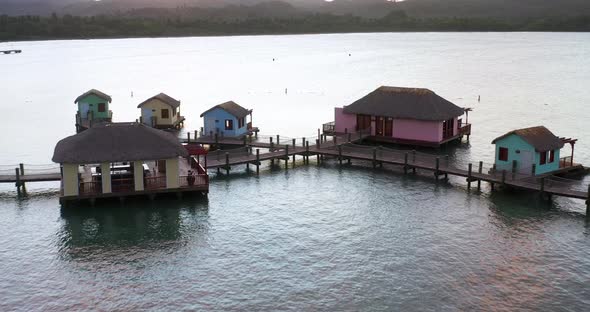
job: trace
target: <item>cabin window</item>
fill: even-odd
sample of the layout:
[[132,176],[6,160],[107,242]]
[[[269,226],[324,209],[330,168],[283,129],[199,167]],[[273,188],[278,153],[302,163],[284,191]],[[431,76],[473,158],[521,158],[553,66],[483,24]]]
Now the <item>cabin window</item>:
[[167,109],[162,109],[161,112],[161,118],[165,119],[169,118],[169,110]]
[[98,112],[106,112],[106,103],[98,103]]
[[499,150],[499,154],[498,159],[501,161],[508,161],[508,148],[502,147],[500,147]]
[[233,120],[228,119],[226,120],[225,121],[225,130],[233,130]]
[[545,151],[546,152],[541,152],[540,155],[540,164],[543,165],[547,163],[547,152]]
[[550,153],[549,159],[549,163],[550,163],[554,162],[555,158],[555,150],[551,150]]

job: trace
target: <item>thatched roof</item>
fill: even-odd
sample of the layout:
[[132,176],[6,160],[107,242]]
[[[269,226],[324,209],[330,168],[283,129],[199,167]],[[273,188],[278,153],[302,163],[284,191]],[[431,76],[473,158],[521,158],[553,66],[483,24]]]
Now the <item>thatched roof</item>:
[[180,101],[177,100],[171,97],[164,93],[161,93],[148,99],[138,105],[138,108],[140,108],[145,104],[150,101],[154,99],[160,100],[162,102],[169,105],[170,106],[174,109],[178,108],[180,105]]
[[364,97],[349,105],[344,107],[344,112],[351,114],[359,114],[388,117],[403,119],[409,119],[433,121],[443,121],[460,116],[464,113],[464,109],[439,96],[431,90],[420,88],[407,88],[382,86]]
[[109,102],[109,103],[112,102],[112,98],[108,95],[100,91],[95,89],[92,89],[77,97],[74,103],[77,103],[84,98],[90,95],[94,95]]
[[57,143],[52,160],[57,163],[84,164],[95,163],[152,160],[157,160],[188,156],[187,152],[178,139],[170,133],[148,127],[139,123],[105,123],[93,127],[78,134],[63,139]]
[[491,144],[495,144],[497,141],[514,134],[520,137],[528,143],[534,147],[537,152],[543,152],[562,148],[564,144],[560,138],[556,136],[549,130],[543,126],[537,126],[535,127],[525,128],[511,131],[493,140]]
[[237,118],[241,118],[246,116],[252,112],[252,110],[248,110],[244,108],[236,103],[232,101],[228,101],[228,102],[221,104],[215,106],[201,114],[200,117],[202,117],[207,113],[215,109],[219,108],[224,110],[232,115]]

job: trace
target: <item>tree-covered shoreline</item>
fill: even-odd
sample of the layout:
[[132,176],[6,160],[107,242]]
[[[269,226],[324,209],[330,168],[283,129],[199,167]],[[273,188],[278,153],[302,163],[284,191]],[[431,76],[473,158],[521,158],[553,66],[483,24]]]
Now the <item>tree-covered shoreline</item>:
[[372,19],[349,15],[313,14],[290,18],[258,18],[229,20],[213,19],[156,17],[112,16],[103,15],[93,16],[52,15],[47,17],[39,16],[14,16],[0,15],[0,41],[48,40],[53,39],[87,39],[141,37],[221,36],[230,35],[312,34],[327,33],[397,32],[479,32],[500,31],[504,32],[523,31],[590,32],[590,16],[555,18],[540,18],[517,20],[506,20],[490,18],[416,18],[407,16],[403,11],[394,11],[382,18]]

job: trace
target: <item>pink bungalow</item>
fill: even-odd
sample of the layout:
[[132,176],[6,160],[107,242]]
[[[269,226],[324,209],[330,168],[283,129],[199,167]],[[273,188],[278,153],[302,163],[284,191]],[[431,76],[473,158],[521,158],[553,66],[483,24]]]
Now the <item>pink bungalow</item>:
[[469,109],[459,107],[436,94],[431,90],[419,88],[406,88],[382,86],[369,94],[350,105],[335,109],[335,116],[334,133],[342,133],[363,130],[371,131],[370,139],[375,141],[422,146],[429,146],[436,147],[455,140],[460,140],[463,135],[470,135],[471,125],[462,121],[461,116],[468,113]]

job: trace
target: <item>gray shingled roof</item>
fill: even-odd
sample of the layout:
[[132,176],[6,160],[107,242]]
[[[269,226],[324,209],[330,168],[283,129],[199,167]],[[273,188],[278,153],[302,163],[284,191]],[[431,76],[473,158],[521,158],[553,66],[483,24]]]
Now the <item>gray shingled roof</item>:
[[84,164],[108,162],[114,162],[168,159],[178,157],[187,157],[188,153],[176,137],[167,132],[151,128],[139,123],[103,123],[95,126],[78,134],[63,139],[57,143],[52,160],[57,163]]
[[513,134],[518,136],[534,147],[536,151],[543,152],[562,148],[564,144],[559,137],[555,136],[550,130],[543,126],[538,126],[527,128],[514,130],[507,133],[493,140],[491,144],[495,144],[497,141]]
[[351,114],[359,114],[397,118],[434,121],[443,121],[460,116],[464,113],[464,109],[439,96],[431,90],[420,88],[406,88],[382,86],[364,97],[349,105],[344,107],[344,112]]
[[251,113],[252,110],[248,110],[244,108],[236,103],[232,101],[228,101],[228,102],[221,104],[215,106],[201,114],[200,117],[202,117],[207,113],[217,108],[220,108],[226,111],[237,118],[241,118],[246,116]]
[[178,108],[180,105],[180,101],[177,100],[164,93],[161,93],[148,99],[138,105],[138,108],[140,108],[145,104],[153,99],[157,99],[164,103],[169,105],[170,106],[174,109]]
[[95,89],[92,89],[88,91],[81,95],[76,98],[74,103],[77,103],[82,99],[92,94],[96,95],[96,96],[109,102],[109,103],[112,102],[112,98],[108,95],[100,91]]

